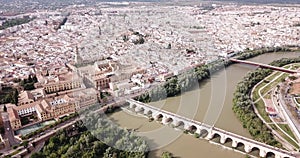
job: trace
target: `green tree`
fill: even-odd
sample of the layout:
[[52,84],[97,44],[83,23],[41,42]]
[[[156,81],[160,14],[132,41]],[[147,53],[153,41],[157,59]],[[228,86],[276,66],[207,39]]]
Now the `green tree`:
[[30,83],[34,81],[33,80],[32,75],[29,75],[28,77],[28,81],[26,82]]
[[173,158],[172,154],[166,151],[162,153],[161,158]]
[[35,74],[33,77],[33,82],[36,83],[38,82],[38,80]]
[[31,90],[35,89],[34,84],[35,83],[26,83],[24,86],[24,90]]
[[44,153],[38,152],[34,153],[29,157],[32,158],[47,158],[42,154]]
[[18,99],[19,93],[17,89],[15,89],[13,93],[13,102],[16,106],[18,103]]

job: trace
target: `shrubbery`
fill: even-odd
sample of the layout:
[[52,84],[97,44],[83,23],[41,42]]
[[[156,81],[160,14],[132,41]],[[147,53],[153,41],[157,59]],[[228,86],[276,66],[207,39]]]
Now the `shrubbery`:
[[[135,98],[136,100],[147,103],[148,102],[152,101],[156,101],[169,97],[175,96],[187,91],[191,90],[199,82],[209,78],[212,74],[234,63],[228,60],[220,59],[209,64],[203,65],[194,69],[188,71],[176,76],[171,77],[171,78],[164,83],[164,85],[155,87],[155,88],[150,91],[143,94]],[[275,48],[263,48],[259,50],[254,50],[250,51],[250,50],[238,54],[237,59],[246,59],[254,57],[262,54],[267,53],[282,51],[291,51],[289,47],[277,47]]]
[[[267,127],[258,117],[255,113],[252,105],[252,101],[250,97],[250,93],[252,88],[260,81],[272,73],[272,70],[266,69],[259,69],[250,73],[245,77],[243,81],[238,84],[236,90],[234,94],[233,105],[233,110],[236,114],[238,118],[242,121],[243,127],[248,129],[249,133],[257,140],[274,146],[281,147],[281,144],[275,140],[271,132]],[[177,76],[175,76],[168,80],[163,86],[159,86],[144,94],[134,99],[142,102],[146,102],[155,101],[163,99],[167,97],[175,96],[183,92],[190,90],[195,85],[199,85],[194,82],[199,82],[208,78],[214,73],[223,68],[232,64],[232,62],[219,59],[215,62],[205,65],[199,67]],[[263,48],[259,50],[255,50],[251,51],[249,50],[239,54],[236,59],[246,59],[250,58],[266,53],[276,52],[283,51],[292,51],[287,47],[278,47],[274,48]],[[272,62],[271,65],[280,67],[287,64],[292,63],[300,62],[300,58],[296,58],[290,59],[285,58]]]

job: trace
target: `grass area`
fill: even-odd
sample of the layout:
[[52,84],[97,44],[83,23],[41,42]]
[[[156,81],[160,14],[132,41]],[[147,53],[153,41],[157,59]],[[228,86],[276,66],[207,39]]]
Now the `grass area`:
[[[287,73],[282,74],[282,72],[275,72],[273,73],[264,79],[265,80],[258,85],[257,85],[253,92],[252,100],[254,101],[258,101],[255,104],[256,107],[259,113],[266,122],[272,122],[268,115],[268,114],[265,110],[265,105],[263,101],[263,100],[260,99],[259,93],[259,89],[261,89],[261,95],[265,97],[263,98],[270,99],[271,99],[271,94],[269,93],[272,88],[274,88],[281,82],[290,75]],[[272,123],[271,127],[276,131],[286,140],[292,145],[296,147],[297,148],[299,148],[299,145],[296,143],[285,134],[273,124]],[[284,131],[291,137],[295,140],[297,139],[287,124],[278,124],[279,127]],[[299,68],[300,66],[299,64],[295,65],[288,65],[284,66],[284,68],[288,68],[295,69]],[[269,84],[269,83],[279,75],[282,75],[276,79],[276,80]],[[300,98],[296,101],[300,103]],[[265,87],[262,89],[260,88]]]
[[255,103],[255,105],[259,113],[267,123],[268,123],[272,122],[270,118],[269,117],[269,116],[265,110],[265,106],[263,100],[259,100],[259,101]]
[[300,98],[298,96],[296,99],[295,97],[296,103],[300,104]]
[[268,92],[273,88],[277,86],[282,80],[289,76],[289,74],[285,73],[282,75],[274,81],[261,90],[261,93],[262,95]]
[[252,97],[253,101],[255,101],[260,98],[258,91],[258,90],[267,84],[266,82],[262,82],[261,84],[257,85],[253,92],[253,99]]
[[[270,81],[274,79],[276,77],[282,73],[283,72],[273,72],[272,74],[267,77],[266,76],[266,80]],[[293,70],[298,69],[300,66],[300,64],[294,64],[292,65],[287,65],[283,66],[283,68],[287,68],[287,69],[291,68]],[[288,75],[287,72],[286,74]]]
[[265,96],[264,94],[264,98],[267,99],[271,99],[271,92],[268,92]]
[[294,70],[300,68],[300,64],[298,63],[296,63],[292,65],[292,69]]
[[278,124],[279,127],[287,133],[289,134],[287,135],[289,135],[295,140],[297,140],[295,136],[287,124]]
[[275,126],[277,125],[272,125],[274,124],[270,125],[272,128],[273,129],[277,132],[279,132],[277,133],[281,136],[292,145],[296,148],[299,149],[299,147],[297,143],[296,143],[286,135],[280,130]]
[[269,81],[271,81],[272,80],[280,74],[282,72],[273,72],[272,74],[265,78]]

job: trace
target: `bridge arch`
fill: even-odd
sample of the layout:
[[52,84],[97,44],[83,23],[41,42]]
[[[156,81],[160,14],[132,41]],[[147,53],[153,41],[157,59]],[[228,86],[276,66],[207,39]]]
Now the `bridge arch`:
[[183,121],[177,121],[174,123],[175,127],[180,127],[184,128],[185,124]]
[[172,117],[168,117],[164,120],[166,121],[164,122],[168,124],[173,122],[174,121]]
[[233,139],[229,137],[228,137],[226,138],[225,139],[224,144],[227,143],[233,144],[231,143],[233,143]]
[[276,154],[275,156],[275,153],[274,153],[270,151],[271,152],[267,152],[266,154],[266,158],[275,158]]
[[129,106],[130,108],[134,109],[138,106],[134,103],[131,103]]
[[157,121],[162,121],[163,117],[164,117],[163,114],[160,113],[156,115],[155,118]]
[[[255,147],[252,147],[249,153],[254,154],[258,156],[259,156],[264,152],[262,151],[261,150],[259,147],[254,146]],[[264,157],[264,156],[263,155],[263,157]]]
[[192,125],[188,127],[189,132],[191,133],[195,133],[197,131],[197,127],[194,125]]
[[221,139],[221,135],[218,133],[214,133],[211,138],[211,140],[216,139],[218,139],[219,143]]
[[137,107],[136,106],[135,111],[140,113],[144,113],[144,109],[145,111],[144,107]]
[[152,116],[153,112],[150,110],[146,111],[144,111],[144,113],[145,115]]
[[245,151],[245,144],[241,142],[238,142],[236,146],[236,148],[239,148]]
[[205,129],[201,129],[200,131],[200,135],[199,133],[200,137],[202,137],[203,138],[207,136],[209,132],[207,132],[209,131]]
[[183,129],[196,129],[196,133],[200,134],[200,136],[207,134],[204,138],[211,140],[213,139],[221,144],[232,141],[232,147],[247,153],[255,151],[253,150],[259,151],[259,155],[265,155],[262,157],[274,157],[274,154],[278,158],[289,157],[293,157],[293,155],[287,151],[282,149],[276,148],[270,146],[245,137],[239,135],[231,132],[207,125],[204,123],[189,119],[173,113],[159,109],[143,103],[139,103],[138,101],[132,100],[127,101],[131,104],[128,106],[135,107],[139,107],[136,109],[144,109],[142,113],[150,115],[151,119],[162,121],[163,124],[167,119],[167,122],[171,122],[170,118],[173,120],[172,123],[176,127],[183,126]]

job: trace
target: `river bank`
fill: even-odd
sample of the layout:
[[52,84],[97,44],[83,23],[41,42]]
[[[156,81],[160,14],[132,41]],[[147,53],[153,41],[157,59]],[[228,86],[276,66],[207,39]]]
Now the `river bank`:
[[[233,94],[237,84],[238,84],[248,72],[256,69],[256,67],[242,64],[233,64],[212,75],[211,78],[206,80],[190,91],[182,93],[176,96],[149,103],[153,106],[172,112],[179,113],[186,109],[197,109],[193,112],[196,114],[190,118],[202,122],[208,121],[211,119],[215,126],[234,133],[250,138],[253,138],[246,129],[244,129],[242,124],[233,112],[232,107]],[[211,144],[201,140],[196,139],[192,136],[186,135],[182,135],[177,139],[164,146],[149,153],[149,157],[160,157],[161,153],[165,151],[169,151],[176,157],[195,157],[198,155],[203,155],[211,157],[225,157],[240,158],[245,156],[225,149],[224,148],[220,149]],[[155,122],[149,122],[149,119],[138,117],[122,111],[111,114],[109,118],[122,127],[130,129],[136,129],[137,132],[148,132],[157,130],[163,128],[161,125]],[[260,55],[250,59],[251,61],[265,63],[267,64],[279,58],[286,57],[294,57],[299,55],[294,52],[286,53],[278,52],[276,53],[272,53]],[[211,103],[214,98],[225,99],[219,104],[215,104]],[[151,140],[150,143],[158,144],[160,138],[147,138]],[[211,111],[222,111],[219,115],[211,116],[214,115]],[[225,92],[221,97],[217,91],[224,89]],[[172,129],[167,131],[171,134],[177,130]],[[252,154],[257,155],[254,150],[254,153],[249,153]]]

